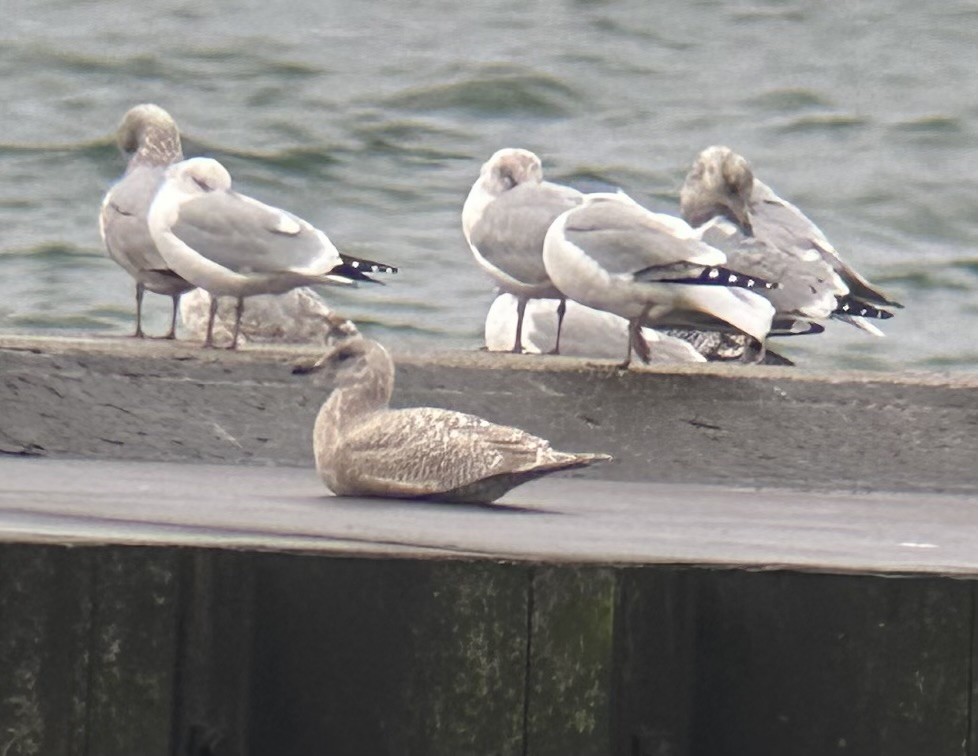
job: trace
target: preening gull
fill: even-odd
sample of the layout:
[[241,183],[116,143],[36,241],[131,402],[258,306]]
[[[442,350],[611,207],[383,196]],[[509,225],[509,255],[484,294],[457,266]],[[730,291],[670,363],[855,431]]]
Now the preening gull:
[[234,296],[237,300],[235,323],[230,349],[236,347],[245,297],[263,294],[278,294],[303,285],[316,284],[350,285],[358,281],[372,281],[367,272],[397,272],[392,266],[340,254],[324,233],[298,217],[231,190],[231,176],[218,161],[207,158],[193,158],[167,168],[164,182],[151,205],[148,222],[151,235],[167,264],[182,277],[208,291],[213,296],[204,346],[213,346],[213,323],[219,296]]
[[779,282],[779,288],[765,293],[777,310],[772,333],[808,332],[813,321],[834,317],[882,337],[882,332],[866,319],[886,319],[893,316],[885,307],[902,307],[888,298],[845,262],[818,227],[795,206],[781,198],[754,176],[748,161],[725,146],[712,146],[700,152],[686,178],[680,195],[682,215],[690,224],[701,229],[703,239],[725,250],[730,267],[756,277]]
[[[356,328],[352,323],[333,312],[319,294],[307,287],[300,287],[280,295],[260,295],[250,298],[240,324],[239,343],[323,344],[335,334],[337,327],[345,333],[356,333]],[[187,294],[180,301],[180,320],[188,338],[201,340],[205,338],[212,296],[198,287]],[[225,298],[218,306],[212,332],[213,342],[230,344],[234,329],[235,308],[232,300]]]
[[567,453],[554,450],[547,441],[513,427],[497,425],[475,416],[439,408],[388,409],[394,382],[394,364],[386,350],[378,343],[360,336],[337,340],[315,365],[295,372],[329,371],[333,375],[336,387],[317,415],[314,431],[314,451],[317,469],[326,486],[337,495],[373,496],[457,502],[492,502],[515,486],[556,471],[576,468],[611,459],[608,455]]
[[766,289],[773,285],[725,268],[726,255],[696,238],[696,232],[681,219],[647,210],[623,194],[600,193],[588,195],[580,206],[565,212],[553,222],[545,238],[543,259],[551,279],[567,297],[582,304],[619,315],[629,321],[627,356],[622,366],[628,366],[633,348],[645,363],[650,359],[649,347],[641,333],[642,325],[740,330],[763,344],[771,325],[774,309],[768,301],[749,289]]
[[564,296],[551,282],[542,260],[543,241],[549,227],[557,216],[580,203],[584,195],[574,189],[543,180],[542,163],[538,156],[526,149],[506,148],[498,151],[482,166],[479,177],[472,187],[463,206],[462,221],[464,235],[477,262],[495,281],[501,290],[517,297],[518,305],[513,352],[521,353],[524,311],[529,300],[539,298],[557,298],[557,337],[553,351],[559,354],[561,327],[565,311]]
[[99,218],[100,233],[110,257],[136,280],[136,324],[135,337],[142,338],[141,308],[145,290],[172,297],[173,302],[171,326],[166,338],[175,338],[177,310],[181,295],[195,286],[170,269],[158,251],[147,226],[147,216],[152,201],[163,180],[166,167],[183,159],[179,131],[174,121],[166,111],[152,103],[132,107],[123,118],[117,132],[117,143],[122,152],[130,156],[124,177],[109,190],[102,203]]
[[[567,356],[613,359],[620,355],[620,345],[628,336],[628,321],[614,314],[593,309],[569,300],[566,307],[561,353]],[[523,327],[523,345],[527,352],[540,354],[551,350],[556,340],[556,325],[552,316],[556,302],[548,299],[531,300],[526,306]],[[518,313],[518,299],[513,295],[503,293],[494,300],[487,315],[485,326],[485,341],[488,351],[509,351],[511,347],[511,335]],[[642,335],[651,348],[650,363],[703,362],[707,360],[691,344],[679,338],[674,338],[649,328],[642,328]]]

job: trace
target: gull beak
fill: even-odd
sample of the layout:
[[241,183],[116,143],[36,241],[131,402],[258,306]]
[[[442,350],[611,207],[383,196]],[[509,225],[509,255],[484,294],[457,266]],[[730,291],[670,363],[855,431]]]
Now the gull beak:
[[329,359],[338,347],[333,345],[323,356],[313,361],[309,360],[301,360],[293,364],[292,371],[292,375],[306,375],[318,372],[323,369]]
[[335,322],[331,322],[335,329],[325,338],[326,350],[322,356],[315,360],[301,360],[293,364],[292,375],[306,375],[316,373],[326,368],[332,357],[352,340],[362,338],[350,321],[336,316]]
[[732,219],[746,236],[753,236],[753,229],[749,212],[747,208],[746,203],[737,198],[730,204],[729,209],[733,217]]

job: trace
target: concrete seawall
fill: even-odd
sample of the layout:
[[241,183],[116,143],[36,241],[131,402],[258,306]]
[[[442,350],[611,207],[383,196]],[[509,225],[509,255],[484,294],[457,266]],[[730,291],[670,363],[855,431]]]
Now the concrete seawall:
[[754,752],[816,756],[834,752],[943,756],[978,753],[978,630],[974,619],[978,598],[978,377],[864,374],[708,365],[621,371],[577,360],[466,353],[401,356],[395,404],[453,407],[526,428],[565,448],[611,452],[616,462],[582,471],[591,481],[547,479],[516,490],[503,507],[485,508],[329,497],[310,469],[312,420],[330,388],[289,368],[317,350],[251,349],[232,354],[180,343],[0,336],[0,752],[7,756],[305,756],[310,753],[541,756],[735,756]]
[[[625,371],[576,359],[454,352],[399,357],[395,406],[431,405],[471,412],[546,436],[559,448],[611,452],[616,462],[586,472],[603,479],[864,490],[978,492],[978,376],[925,374],[903,375],[848,372],[819,373],[783,368],[707,365],[686,365]],[[0,335],[0,453],[164,461],[196,460],[212,462],[311,465],[310,432],[315,415],[329,388],[308,377],[291,375],[292,363],[315,356],[316,349],[249,349],[236,353],[202,350],[196,345],[117,338],[71,339]]]

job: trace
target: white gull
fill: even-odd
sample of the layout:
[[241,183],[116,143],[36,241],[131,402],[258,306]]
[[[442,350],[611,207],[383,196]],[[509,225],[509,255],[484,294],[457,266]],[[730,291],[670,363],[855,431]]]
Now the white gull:
[[741,331],[764,344],[775,310],[767,300],[748,289],[769,287],[767,283],[724,268],[726,255],[696,238],[696,232],[681,219],[647,210],[623,194],[589,194],[579,207],[566,211],[553,222],[545,238],[543,259],[552,282],[569,298],[590,307],[615,314],[629,321],[627,356],[621,367],[628,367],[633,349],[645,363],[650,359],[649,347],[641,333],[641,326],[697,327]]
[[151,235],[168,266],[190,282],[208,291],[213,297],[204,346],[213,346],[212,331],[218,296],[231,296],[237,299],[235,323],[230,349],[236,347],[245,298],[261,294],[278,294],[303,285],[318,284],[348,285],[360,281],[372,281],[367,272],[397,272],[394,267],[340,254],[323,232],[294,215],[231,190],[231,176],[218,161],[207,158],[193,158],[167,168],[164,182],[151,206],[148,221]]
[[175,338],[177,310],[181,295],[195,286],[170,269],[158,251],[147,226],[147,215],[152,201],[163,180],[166,167],[183,159],[179,131],[172,117],[164,109],[152,104],[142,104],[132,108],[124,115],[117,132],[117,143],[122,152],[130,156],[124,176],[107,193],[100,208],[99,221],[100,234],[111,258],[130,274],[136,282],[136,322],[135,337],[142,338],[142,304],[145,290],[172,297],[173,302],[171,326],[165,338]]
[[[620,345],[628,335],[628,321],[614,314],[593,309],[573,301],[567,301],[560,352],[564,355],[600,359],[613,359],[620,354]],[[527,352],[540,354],[551,351],[556,339],[556,327],[552,316],[556,301],[547,299],[529,301],[526,307],[523,328],[523,345]],[[492,303],[485,321],[485,343],[488,351],[499,352],[510,350],[512,330],[517,318],[518,299],[510,294],[500,294]],[[642,328],[642,336],[651,347],[650,363],[703,362],[707,360],[694,346],[679,338],[674,338],[650,328]]]
[[559,353],[561,327],[565,311],[563,295],[552,283],[543,264],[542,253],[544,237],[553,220],[563,212],[579,204],[584,195],[574,189],[543,180],[542,164],[538,156],[526,149],[506,148],[498,151],[484,164],[464,203],[462,214],[463,232],[477,263],[492,277],[500,289],[517,297],[518,309],[512,351],[519,353],[523,350],[522,335],[524,311],[529,300],[539,298],[557,298],[557,337],[553,353]]

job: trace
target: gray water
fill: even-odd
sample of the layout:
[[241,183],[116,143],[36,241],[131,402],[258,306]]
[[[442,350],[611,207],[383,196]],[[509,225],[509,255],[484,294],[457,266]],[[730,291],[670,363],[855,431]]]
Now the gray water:
[[[126,333],[132,329],[133,283],[102,252],[96,221],[101,196],[125,166],[113,143],[114,128],[130,105],[151,100],[170,110],[186,135],[186,154],[215,156],[228,167],[239,190],[295,212],[322,227],[342,251],[398,264],[402,271],[388,286],[324,291],[337,308],[394,348],[478,347],[492,289],[466,249],[460,230],[460,206],[483,161],[501,146],[522,146],[540,153],[549,177],[580,186],[619,185],[653,210],[675,212],[680,181],[700,148],[724,142],[751,159],[757,175],[811,215],[850,262],[906,305],[878,340],[841,323],[819,336],[779,340],[776,348],[806,366],[884,369],[967,369],[978,367],[978,76],[978,4],[975,0],[820,2],[649,2],[645,0],[505,2],[269,2],[0,0],[0,329]],[[165,331],[169,300],[147,298],[150,330]]]

